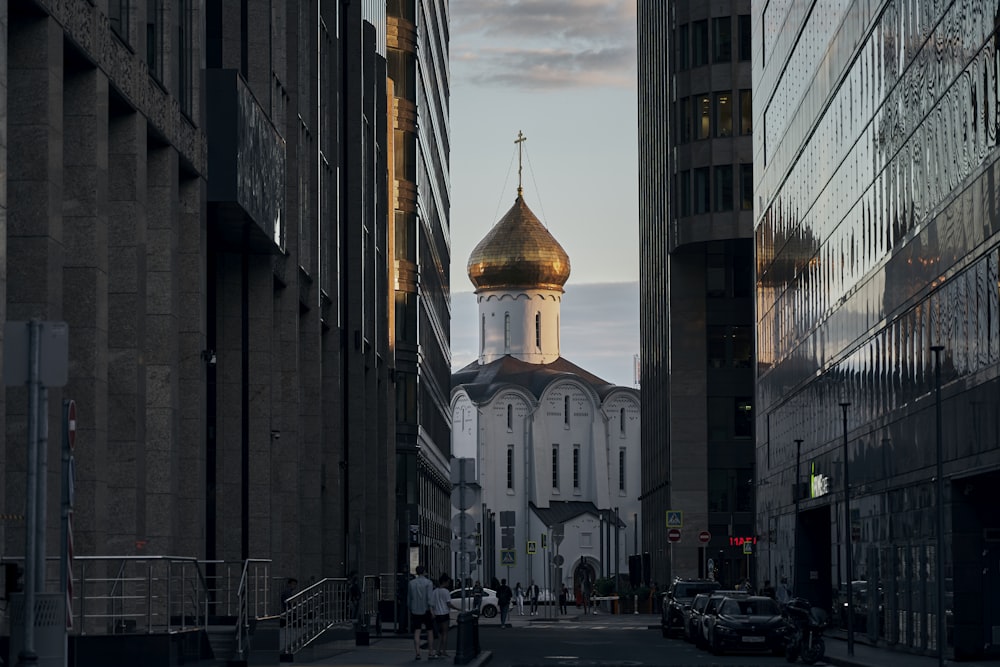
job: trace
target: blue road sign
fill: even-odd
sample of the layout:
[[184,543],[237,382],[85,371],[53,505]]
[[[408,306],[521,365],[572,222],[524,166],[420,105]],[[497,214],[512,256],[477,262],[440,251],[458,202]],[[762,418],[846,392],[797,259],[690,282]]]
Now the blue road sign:
[[516,566],[516,550],[510,549],[502,549],[500,553],[501,555],[501,565],[507,567]]

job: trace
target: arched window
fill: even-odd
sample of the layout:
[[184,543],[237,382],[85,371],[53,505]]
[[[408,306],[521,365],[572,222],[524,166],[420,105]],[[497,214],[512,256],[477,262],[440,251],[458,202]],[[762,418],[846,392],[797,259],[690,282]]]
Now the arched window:
[[514,489],[514,445],[508,445],[507,452],[506,468],[507,484],[507,489],[512,490]]
[[507,406],[507,431],[512,433],[513,429],[513,421],[512,404],[508,403]]
[[625,438],[626,432],[626,410],[624,407],[620,409],[620,415],[619,419],[620,427],[620,436]]
[[541,347],[541,313],[536,311],[535,320],[535,331],[536,347],[540,349]]
[[619,491],[623,493],[626,489],[626,450],[623,448],[619,450]]
[[480,354],[483,354],[485,351],[485,327],[486,329],[485,320],[485,314],[483,314],[481,319],[480,342]]
[[569,429],[570,419],[570,398],[568,394],[564,398],[564,426]]
[[511,336],[510,325],[510,313],[506,311],[504,322],[504,335],[505,355],[510,353]]

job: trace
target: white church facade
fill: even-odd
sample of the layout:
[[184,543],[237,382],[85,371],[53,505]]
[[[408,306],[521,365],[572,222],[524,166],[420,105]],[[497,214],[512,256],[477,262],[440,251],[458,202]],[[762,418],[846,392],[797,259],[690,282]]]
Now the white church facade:
[[[638,390],[608,383],[560,356],[560,303],[570,268],[568,255],[525,204],[520,186],[515,204],[472,252],[467,273],[477,290],[479,328],[479,358],[452,375],[452,451],[454,457],[474,459],[482,496],[480,511],[495,513],[493,538],[481,542],[496,549],[483,549],[482,558],[492,562],[472,573],[472,579],[480,579],[484,571],[526,587],[531,581],[557,592],[564,584],[577,600],[585,580],[628,573],[627,555],[633,552],[636,521],[640,521],[640,411]],[[561,541],[552,537],[561,531]]]

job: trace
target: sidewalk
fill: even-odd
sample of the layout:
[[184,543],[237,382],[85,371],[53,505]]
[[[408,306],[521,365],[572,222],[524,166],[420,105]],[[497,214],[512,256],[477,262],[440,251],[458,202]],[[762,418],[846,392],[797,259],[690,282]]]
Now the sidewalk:
[[[872,646],[858,641],[856,635],[854,645],[854,655],[849,657],[846,636],[846,632],[838,631],[825,636],[826,650],[826,661],[831,664],[846,667],[938,667],[938,658],[933,656],[919,655]],[[1000,667],[1000,661],[955,662],[946,658],[944,664],[957,667]]]

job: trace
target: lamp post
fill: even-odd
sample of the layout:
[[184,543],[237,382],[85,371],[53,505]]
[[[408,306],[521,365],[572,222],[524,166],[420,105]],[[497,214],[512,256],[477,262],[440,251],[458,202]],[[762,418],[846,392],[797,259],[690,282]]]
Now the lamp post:
[[935,345],[930,348],[935,354],[935,391],[936,413],[936,491],[937,509],[936,524],[937,554],[935,558],[938,607],[937,613],[938,627],[938,665],[944,665],[944,654],[946,639],[944,569],[944,505],[943,453],[942,430],[941,375],[940,354],[945,346]]
[[795,515],[794,539],[793,544],[794,551],[793,564],[794,568],[792,581],[793,591],[797,593],[800,591],[799,584],[799,572],[800,568],[799,559],[799,506],[802,494],[801,479],[801,468],[800,464],[801,458],[801,447],[804,439],[795,439],[797,453],[794,495]]
[[849,656],[854,656],[854,618],[853,595],[853,561],[852,538],[852,524],[850,512],[850,495],[847,420],[847,412],[850,402],[841,402],[843,421],[843,468],[844,486],[845,546],[847,601],[848,616],[847,651]]

